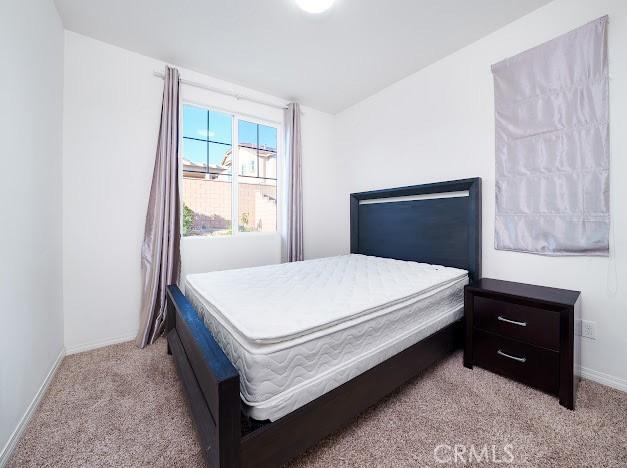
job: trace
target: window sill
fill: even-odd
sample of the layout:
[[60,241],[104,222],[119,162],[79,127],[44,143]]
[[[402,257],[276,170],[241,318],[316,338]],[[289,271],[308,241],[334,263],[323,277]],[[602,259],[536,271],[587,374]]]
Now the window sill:
[[273,238],[280,239],[281,235],[277,232],[267,233],[269,232],[246,232],[225,236],[212,236],[208,235],[204,236],[182,236],[181,238],[182,242],[197,242],[203,240],[210,240],[214,241],[221,240],[241,240],[245,239],[268,238]]

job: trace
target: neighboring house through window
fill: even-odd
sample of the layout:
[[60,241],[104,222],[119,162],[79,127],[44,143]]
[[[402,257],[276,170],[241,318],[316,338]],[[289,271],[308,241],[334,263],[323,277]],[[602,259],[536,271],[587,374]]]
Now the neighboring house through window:
[[277,232],[277,182],[278,128],[271,124],[184,103],[181,159],[183,176],[182,193],[183,211],[182,216],[183,236],[222,236],[245,232]]

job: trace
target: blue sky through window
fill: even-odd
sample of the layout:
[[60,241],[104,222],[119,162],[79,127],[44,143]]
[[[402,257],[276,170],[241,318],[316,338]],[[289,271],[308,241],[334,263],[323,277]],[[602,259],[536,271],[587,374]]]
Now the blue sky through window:
[[[226,113],[212,111],[191,105],[183,105],[183,158],[199,166],[221,166],[227,154],[232,148],[232,130],[233,116]],[[276,152],[277,148],[277,129],[243,120],[238,120],[238,137],[240,145],[256,147]]]
[[209,163],[211,167],[217,166],[221,166],[227,153],[231,150],[231,145],[220,144],[218,143],[209,143]]
[[257,143],[257,125],[243,120],[238,121],[238,137],[240,145],[248,145],[256,147]]
[[232,116],[224,113],[212,111],[189,105],[183,105],[183,158],[191,162],[206,167],[207,163],[211,166],[221,166],[226,155],[232,149]]
[[206,110],[191,106],[185,105],[183,111],[183,137],[187,138],[206,139],[208,115],[208,111]]
[[240,120],[238,124],[239,141],[241,146],[242,145],[264,148],[272,151],[276,151],[277,145],[277,130],[275,128]]
[[259,146],[272,151],[276,151],[277,147],[277,130],[276,128],[260,125],[259,128]]
[[183,137],[229,144],[232,144],[232,116],[228,114],[198,108],[193,106],[185,105],[183,112]]
[[208,140],[216,142],[231,144],[232,142],[232,116],[227,114],[211,111],[209,113],[209,125]]
[[195,164],[202,165],[206,166],[207,162],[207,143],[203,141],[199,141],[185,138],[183,140],[183,158]]

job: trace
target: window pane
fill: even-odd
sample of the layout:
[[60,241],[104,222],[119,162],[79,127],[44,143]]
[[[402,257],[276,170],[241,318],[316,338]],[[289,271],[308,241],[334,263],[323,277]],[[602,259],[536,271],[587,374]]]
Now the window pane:
[[272,180],[264,180],[252,177],[240,177],[239,182],[238,207],[239,232],[276,232],[277,220],[277,198],[276,181]]
[[207,164],[207,143],[203,141],[192,140],[185,138],[183,140],[183,170],[205,171]]
[[277,179],[277,157],[276,153],[259,149],[258,155],[259,177]]
[[209,161],[210,167],[209,172],[223,174],[221,173],[231,174],[232,162],[232,146],[218,143],[209,143]]
[[259,138],[258,147],[264,149],[276,152],[277,150],[277,130],[276,128],[260,125],[259,128]]
[[252,147],[258,147],[257,134],[257,129],[258,125],[253,123],[248,122],[243,120],[239,120],[238,125],[238,132],[239,144],[243,146]]
[[230,235],[232,231],[232,198],[231,193],[232,188],[231,177],[226,175],[214,175],[208,174],[199,177],[184,173],[183,180],[183,189],[182,236],[217,236]]
[[239,174],[243,176],[251,176],[258,177],[257,168],[257,150],[253,148],[246,146],[240,146],[238,155],[239,159],[239,167],[240,169]]
[[209,131],[208,135],[210,140],[214,142],[230,144],[232,143],[232,116],[227,114],[213,111],[210,111],[209,116]]
[[207,125],[208,111],[200,108],[188,105],[183,105],[183,137],[201,139],[207,140]]

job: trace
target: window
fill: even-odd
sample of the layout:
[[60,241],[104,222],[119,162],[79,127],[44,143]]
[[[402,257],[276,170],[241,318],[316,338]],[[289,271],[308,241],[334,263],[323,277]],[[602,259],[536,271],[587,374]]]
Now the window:
[[278,132],[276,127],[242,118],[238,116],[185,104],[183,108],[183,121],[181,162],[183,175],[182,193],[183,207],[182,219],[184,236],[222,236],[246,232],[277,232],[277,176]]

